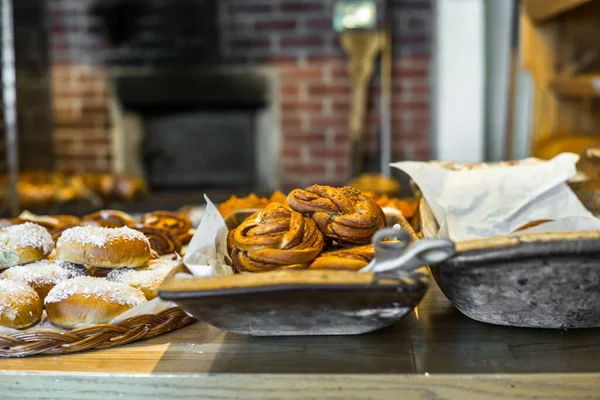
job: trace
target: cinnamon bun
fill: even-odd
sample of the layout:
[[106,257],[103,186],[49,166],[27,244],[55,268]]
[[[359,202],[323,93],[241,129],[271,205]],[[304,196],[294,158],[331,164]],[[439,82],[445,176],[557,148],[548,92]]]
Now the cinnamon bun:
[[322,251],[324,244],[323,237],[313,220],[278,203],[271,203],[264,209],[252,215],[242,222],[234,231],[231,238],[233,248],[231,254],[234,268],[241,272],[263,272],[278,269],[305,269],[316,257]]
[[298,189],[291,192],[288,197],[288,203],[290,208],[298,212],[311,216],[324,236],[334,240],[341,244],[368,244],[376,231],[384,227],[386,221],[384,213],[379,205],[360,191],[351,187],[337,188],[327,186],[313,185],[304,190]]
[[136,223],[134,219],[128,214],[117,210],[101,210],[83,217],[82,224],[85,225],[109,228],[130,227],[134,226]]
[[152,249],[156,251],[160,255],[179,253],[181,252],[182,245],[177,236],[173,235],[170,231],[149,226],[138,225],[134,228],[145,235],[149,241]]
[[192,227],[192,224],[190,218],[183,214],[167,211],[156,211],[143,215],[140,221],[143,225],[167,230],[176,236],[185,235],[189,232]]

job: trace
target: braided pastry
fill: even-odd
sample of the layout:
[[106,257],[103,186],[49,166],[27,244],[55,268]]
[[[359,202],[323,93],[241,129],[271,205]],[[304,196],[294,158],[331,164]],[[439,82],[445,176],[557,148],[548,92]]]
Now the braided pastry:
[[350,187],[338,188],[328,186],[312,185],[305,190],[297,189],[291,192],[288,197],[289,207],[294,210],[311,216],[324,236],[334,240],[341,244],[353,243],[358,244],[366,244],[370,242],[372,236],[376,231],[385,226],[385,216],[380,206],[367,196],[358,190]]
[[117,210],[100,210],[100,211],[85,216],[82,220],[83,225],[86,225],[109,228],[131,227],[136,224],[135,220],[128,214]]
[[309,269],[327,269],[350,270],[357,271],[369,264],[374,259],[374,248],[372,244],[350,248],[326,252],[323,253],[310,264]]
[[195,229],[191,229],[186,232],[186,233],[179,235],[178,234],[178,238],[182,245],[184,245],[189,244],[195,233]]
[[234,268],[241,272],[264,272],[279,269],[305,269],[323,249],[324,244],[323,237],[313,220],[278,203],[271,203],[264,209],[250,216],[237,227],[230,238],[229,246],[233,246],[231,253]]
[[185,215],[176,212],[162,211],[156,211],[143,215],[140,222],[144,225],[162,229],[170,231],[174,236],[183,236],[187,234],[192,227],[191,219]]
[[133,228],[143,233],[148,239],[152,249],[156,251],[160,255],[170,254],[181,251],[182,245],[177,236],[174,235],[167,230],[149,226],[139,225]]

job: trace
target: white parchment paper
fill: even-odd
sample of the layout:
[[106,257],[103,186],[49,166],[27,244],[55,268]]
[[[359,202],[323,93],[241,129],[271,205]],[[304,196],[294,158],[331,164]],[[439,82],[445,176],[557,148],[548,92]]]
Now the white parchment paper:
[[189,244],[183,260],[185,265],[195,277],[204,277],[228,275],[233,274],[233,270],[228,261],[227,250],[227,238],[228,230],[225,223],[216,206],[205,196],[207,205],[201,222]]
[[406,172],[419,186],[434,215],[440,226],[439,236],[451,239],[455,241],[506,235],[523,225],[534,220],[551,219],[555,222],[543,224],[521,232],[538,232],[592,230],[600,230],[600,221],[587,210],[565,182],[576,175],[576,164],[579,158],[576,154],[564,153],[549,161],[513,166],[496,166],[480,169],[453,171],[432,163],[422,162],[401,162],[392,164],[392,166]]

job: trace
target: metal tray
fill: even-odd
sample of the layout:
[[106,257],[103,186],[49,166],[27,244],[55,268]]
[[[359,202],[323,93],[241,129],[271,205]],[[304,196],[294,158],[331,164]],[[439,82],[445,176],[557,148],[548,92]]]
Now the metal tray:
[[[534,233],[460,242],[456,244],[456,255],[441,264],[429,266],[438,285],[444,294],[457,309],[467,316],[478,321],[506,326],[567,329],[600,327],[600,231],[585,232]],[[427,202],[422,198],[420,206],[421,228],[424,239],[436,237],[439,229],[438,225]]]
[[[186,271],[183,264],[173,271],[159,289],[159,295],[162,299],[172,301],[197,318],[220,329],[241,334],[258,336],[323,335],[347,335],[368,333],[391,325],[408,314],[418,305],[428,288],[429,274],[426,267],[417,268],[408,273],[361,273],[349,271],[325,270],[282,271],[254,274],[239,274],[209,278],[175,278],[177,272]],[[236,227],[248,214],[256,210],[247,210],[229,215],[226,221],[229,228]],[[399,217],[396,223],[409,232],[413,240],[419,240],[405,218]]]

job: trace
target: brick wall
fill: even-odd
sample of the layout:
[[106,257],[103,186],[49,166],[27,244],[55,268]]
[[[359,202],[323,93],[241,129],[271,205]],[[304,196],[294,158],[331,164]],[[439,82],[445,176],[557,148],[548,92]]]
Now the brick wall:
[[[220,0],[218,13],[219,31],[219,61],[224,63],[274,66],[280,70],[279,93],[282,140],[281,155],[281,183],[284,188],[317,182],[342,185],[348,173],[348,141],[346,137],[350,95],[350,81],[346,68],[346,58],[340,46],[337,34],[330,28],[334,0]],[[55,143],[59,159],[58,168],[65,170],[109,170],[111,166],[110,120],[107,106],[110,96],[104,64],[129,64],[108,52],[97,34],[99,20],[88,12],[92,0],[49,0],[50,12],[56,130]],[[393,159],[426,159],[429,155],[429,66],[432,13],[430,0],[390,0],[388,10],[393,20],[393,100],[392,105]],[[378,106],[379,84],[376,76],[370,88],[367,147],[374,160],[378,152],[379,112]],[[167,59],[172,63],[178,63],[177,57],[160,57],[165,52],[128,48],[138,64],[153,65]],[[194,60],[178,60],[189,66]],[[144,44],[144,49],[152,49],[151,42]],[[196,42],[181,40],[182,46]],[[201,2],[205,0],[185,0],[189,2]]]

